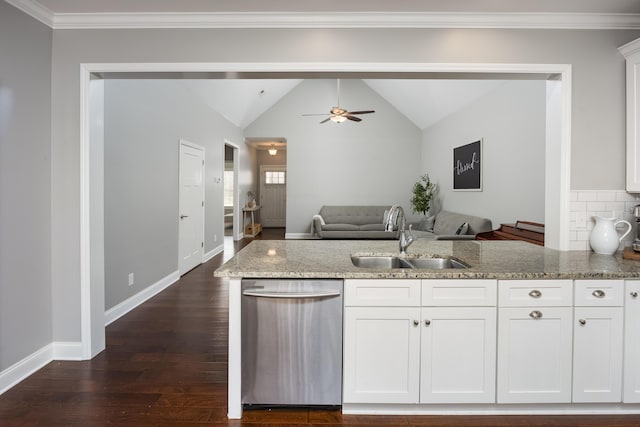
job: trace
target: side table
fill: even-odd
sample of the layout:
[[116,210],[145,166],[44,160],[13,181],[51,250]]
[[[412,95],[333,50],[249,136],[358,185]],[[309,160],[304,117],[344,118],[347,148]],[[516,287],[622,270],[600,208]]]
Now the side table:
[[[243,207],[243,219],[244,237],[254,237],[258,235],[261,231],[262,228],[260,223],[255,223],[254,213],[260,210],[260,205],[256,205],[252,207]],[[250,224],[247,224],[248,213],[250,218]]]

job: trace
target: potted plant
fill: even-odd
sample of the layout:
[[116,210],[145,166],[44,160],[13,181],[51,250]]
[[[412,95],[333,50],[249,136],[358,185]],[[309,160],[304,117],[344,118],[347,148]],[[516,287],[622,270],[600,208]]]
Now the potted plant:
[[413,213],[422,213],[424,216],[429,211],[430,205],[436,186],[437,185],[431,182],[428,174],[426,174],[421,177],[419,181],[415,183],[412,190],[413,194],[410,201],[412,206]]

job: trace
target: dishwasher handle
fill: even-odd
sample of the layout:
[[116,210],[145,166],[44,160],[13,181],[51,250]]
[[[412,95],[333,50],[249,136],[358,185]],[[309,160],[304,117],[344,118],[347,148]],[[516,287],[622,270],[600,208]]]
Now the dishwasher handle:
[[295,299],[316,298],[324,298],[336,296],[340,296],[341,292],[338,290],[325,291],[317,292],[277,292],[267,291],[259,289],[249,289],[242,292],[243,296],[249,296],[267,298]]

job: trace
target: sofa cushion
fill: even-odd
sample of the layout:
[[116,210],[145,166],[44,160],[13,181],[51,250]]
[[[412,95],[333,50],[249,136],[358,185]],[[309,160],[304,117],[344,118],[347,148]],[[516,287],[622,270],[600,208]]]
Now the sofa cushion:
[[416,230],[425,231],[433,231],[433,229],[435,222],[435,215],[431,215],[433,216],[422,218],[416,227]]
[[384,231],[385,226],[383,225],[385,224],[365,224],[367,225],[362,225],[358,228],[363,231]]
[[322,230],[325,231],[356,231],[360,230],[360,226],[352,224],[348,224],[333,223],[329,224],[326,224],[322,225]]
[[469,227],[469,223],[465,222],[464,223],[460,225],[456,231],[455,235],[466,235]]

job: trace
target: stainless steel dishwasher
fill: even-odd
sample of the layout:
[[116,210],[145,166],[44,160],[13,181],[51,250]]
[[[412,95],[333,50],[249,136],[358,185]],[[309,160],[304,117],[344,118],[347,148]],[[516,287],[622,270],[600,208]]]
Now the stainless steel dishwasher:
[[279,406],[283,405],[324,406],[341,405],[342,371],[342,338],[343,282],[338,280],[252,280],[244,279],[242,283],[242,404],[247,405]]

